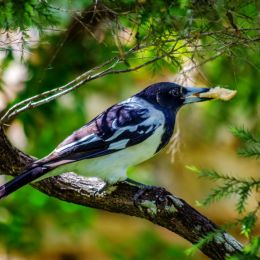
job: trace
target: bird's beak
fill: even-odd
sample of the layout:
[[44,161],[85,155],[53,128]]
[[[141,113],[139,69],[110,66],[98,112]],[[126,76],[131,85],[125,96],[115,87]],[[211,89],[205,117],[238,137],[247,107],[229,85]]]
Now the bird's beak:
[[200,102],[209,100],[212,98],[199,97],[199,94],[202,93],[208,92],[211,89],[207,88],[203,88],[187,87],[183,87],[183,92],[184,104],[192,103],[196,102]]

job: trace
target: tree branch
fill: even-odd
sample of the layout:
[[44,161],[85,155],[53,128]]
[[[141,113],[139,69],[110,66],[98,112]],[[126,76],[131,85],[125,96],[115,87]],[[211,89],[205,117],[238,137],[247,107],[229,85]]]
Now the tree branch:
[[[10,120],[19,114],[32,108],[34,108],[47,103],[72,91],[77,89],[85,83],[105,76],[111,74],[127,73],[128,72],[135,71],[146,66],[166,57],[169,53],[173,51],[173,47],[170,51],[162,55],[154,57],[143,63],[139,65],[129,68],[123,69],[119,69],[115,70],[116,65],[123,62],[123,60],[120,56],[114,57],[110,59],[102,64],[83,73],[79,76],[73,80],[63,86],[52,89],[36,95],[20,102],[14,105],[6,111],[0,119],[0,124],[2,125]],[[128,51],[127,55],[133,54],[133,52],[137,52],[144,48],[147,48],[147,46],[136,46]]]
[[[222,230],[214,223],[193,208],[183,200],[175,196],[161,187],[152,187],[141,184],[135,185],[128,182],[122,182],[100,193],[96,193],[106,184],[98,178],[86,178],[70,173],[66,173],[61,176],[48,178],[32,185],[44,193],[62,200],[85,206],[101,209],[117,213],[121,213],[146,219],[167,229],[179,235],[194,244],[202,239],[207,235],[216,232],[216,234],[211,241],[202,245],[201,251],[212,259],[221,259],[242,251],[242,245],[230,235]],[[8,174],[14,176],[23,169],[32,163],[34,159],[18,150],[17,148],[13,147],[7,139],[2,128],[0,128],[0,174]],[[135,205],[134,200],[141,193],[139,205]]]
[[[208,58],[204,58],[202,62],[189,69],[189,71],[214,59],[224,54],[227,50],[240,45],[242,46],[252,44],[260,41],[260,37],[252,38],[242,37],[241,35],[237,36],[236,31],[229,29],[230,30],[197,33],[199,34],[191,33],[187,35],[183,36],[170,35],[169,38],[161,41],[165,44],[173,43],[169,49],[167,46],[165,51],[162,47],[160,50],[163,54],[152,57],[145,62],[143,60],[141,64],[135,66],[123,69],[114,69],[118,64],[123,63],[132,55],[136,54],[141,51],[147,50],[150,48],[159,48],[155,43],[150,43],[139,45],[138,44],[126,52],[122,57],[119,55],[108,60],[102,64],[83,73],[71,81],[64,85],[41,93],[17,103],[7,110],[0,118],[0,125],[3,125],[19,114],[32,108],[34,108],[47,103],[72,91],[80,87],[85,83],[110,74],[114,74],[125,73],[135,71],[164,58],[170,58],[172,62],[176,61],[174,55],[187,54],[191,51],[183,50],[191,47],[193,53],[196,53],[200,48],[206,46],[200,44],[194,45],[198,38],[209,37],[219,35],[225,35],[229,39],[227,43],[223,42],[223,45],[215,46],[212,43],[208,45],[212,47],[215,54]],[[256,30],[259,28],[246,28],[244,29],[239,29],[240,32],[244,32],[250,30]]]

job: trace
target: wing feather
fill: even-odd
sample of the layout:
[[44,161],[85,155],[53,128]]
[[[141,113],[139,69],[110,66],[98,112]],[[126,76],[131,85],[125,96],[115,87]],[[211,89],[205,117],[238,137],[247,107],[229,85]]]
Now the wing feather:
[[48,156],[41,160],[45,165],[56,167],[60,165],[77,161],[90,158],[93,158],[106,155],[136,144],[140,143],[150,136],[154,132],[158,125],[147,123],[150,114],[148,109],[136,104],[121,103],[108,109],[83,127],[72,133],[72,135],[67,138]]

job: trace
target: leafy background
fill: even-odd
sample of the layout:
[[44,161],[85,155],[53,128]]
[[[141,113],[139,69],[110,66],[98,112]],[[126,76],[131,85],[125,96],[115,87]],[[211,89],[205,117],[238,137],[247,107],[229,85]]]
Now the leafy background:
[[[68,1],[6,1],[0,2],[0,51],[1,57],[0,84],[0,109],[4,111],[6,107],[33,95],[65,84],[80,74],[116,55],[120,56],[123,61],[119,66],[126,68],[147,62],[147,58],[167,53],[175,43],[178,51],[171,53],[161,60],[135,72],[107,76],[88,83],[77,90],[43,106],[22,114],[10,123],[7,130],[10,140],[18,147],[36,157],[43,157],[53,150],[66,136],[109,106],[137,92],[149,84],[160,81],[175,81],[186,85],[209,86],[224,86],[238,91],[236,98],[229,102],[216,101],[184,107],[180,112],[177,124],[179,134],[178,145],[167,149],[151,160],[129,170],[130,177],[141,182],[163,186],[195,207],[218,185],[193,174],[187,166],[194,165],[199,168],[212,169],[239,178],[259,178],[259,161],[238,157],[236,151],[243,143],[229,131],[231,126],[242,126],[259,136],[260,101],[259,86],[260,75],[259,34],[259,4],[254,1],[191,1],[187,0],[173,1],[105,1],[93,3],[85,0]],[[126,216],[112,214],[59,201],[26,186],[0,203],[0,255],[27,259],[207,259],[201,253],[188,257],[184,250],[190,246],[187,242],[168,231],[142,220]],[[198,209],[221,226],[238,218],[236,210],[236,196]],[[259,194],[253,191],[246,205],[246,213],[255,209]],[[151,46],[134,55],[123,56],[135,44]],[[248,243],[247,236],[241,234],[241,227],[230,230],[241,241]],[[253,234],[258,235],[259,224],[257,220]],[[9,177],[1,176],[2,183]]]

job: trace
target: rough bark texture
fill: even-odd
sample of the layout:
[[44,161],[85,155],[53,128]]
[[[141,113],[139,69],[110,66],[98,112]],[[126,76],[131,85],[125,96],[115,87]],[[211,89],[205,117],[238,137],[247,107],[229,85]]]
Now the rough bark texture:
[[[39,182],[33,185],[37,189],[51,196],[70,202],[86,206],[143,218],[168,229],[174,232],[194,244],[208,234],[219,230],[218,226],[193,208],[183,200],[173,195],[161,187],[153,187],[142,185],[134,185],[129,182],[123,182],[100,193],[96,193],[106,184],[97,178],[86,178],[78,176],[72,173],[67,173],[61,176],[50,178]],[[0,174],[16,175],[23,169],[32,163],[34,159],[13,147],[7,139],[2,128],[0,130]],[[221,231],[209,242],[201,247],[201,251],[212,259],[225,259],[225,257],[232,255],[242,250],[242,245],[226,232]],[[134,203],[138,196],[138,204]]]

